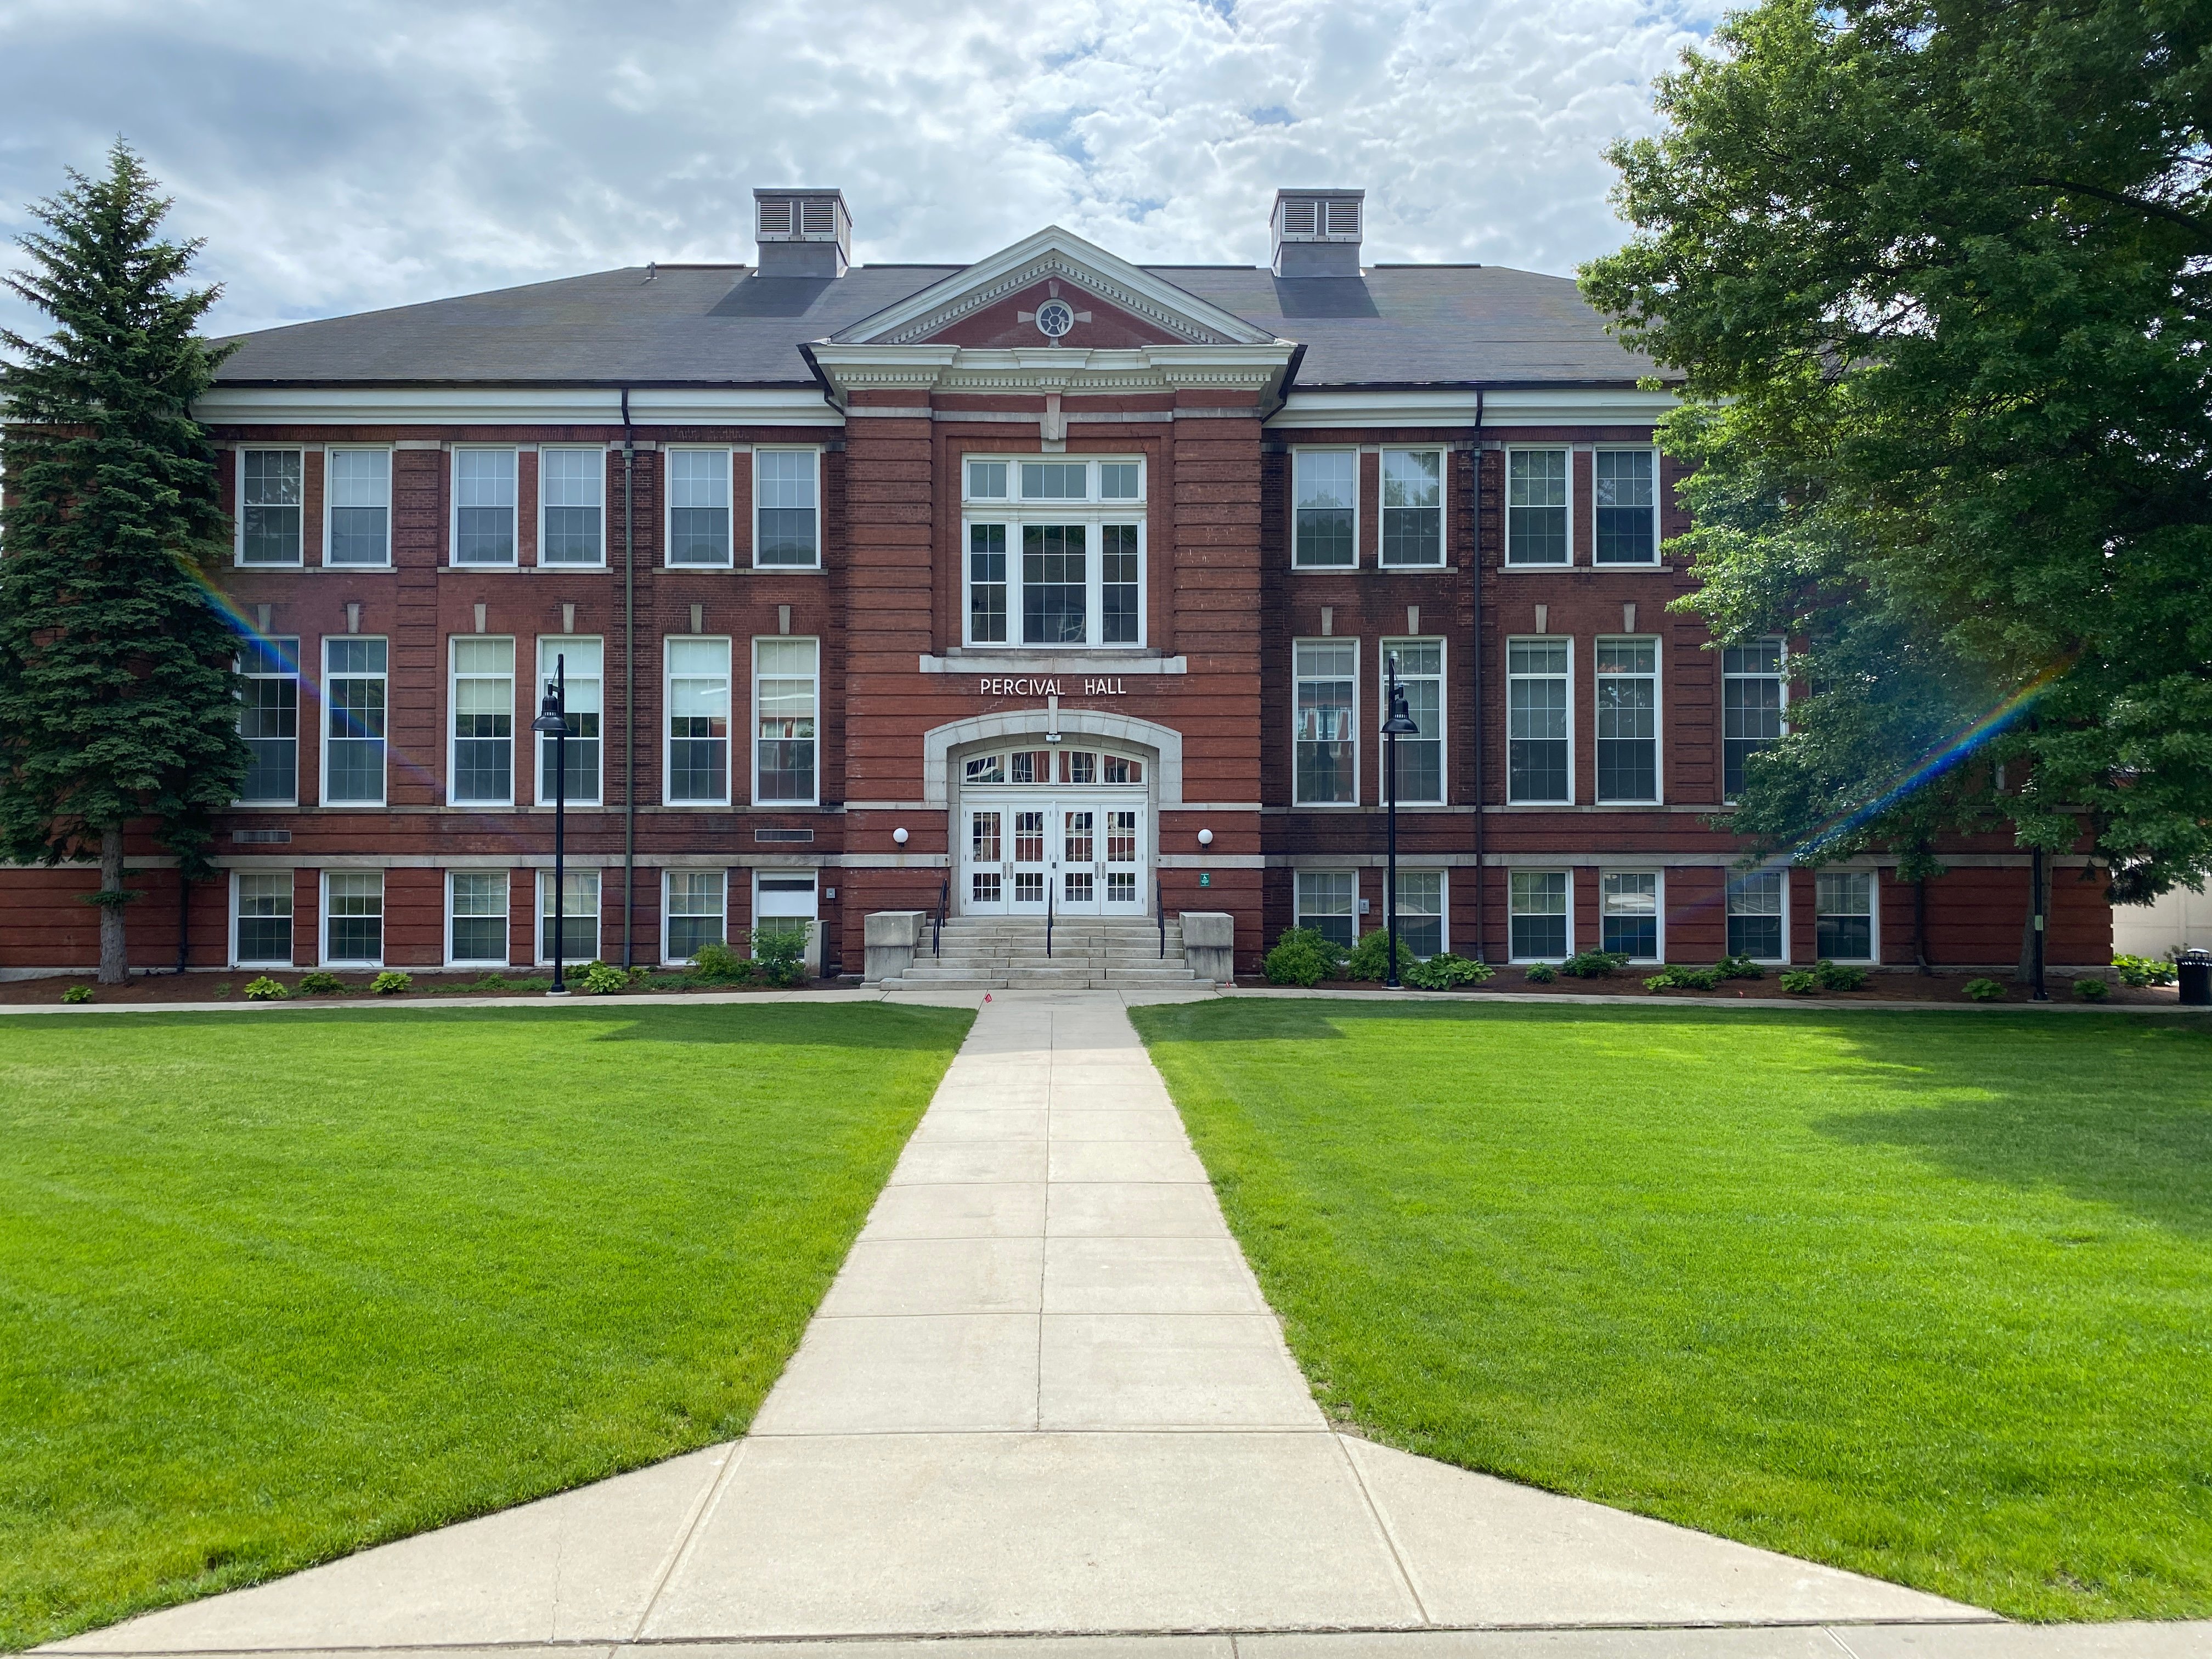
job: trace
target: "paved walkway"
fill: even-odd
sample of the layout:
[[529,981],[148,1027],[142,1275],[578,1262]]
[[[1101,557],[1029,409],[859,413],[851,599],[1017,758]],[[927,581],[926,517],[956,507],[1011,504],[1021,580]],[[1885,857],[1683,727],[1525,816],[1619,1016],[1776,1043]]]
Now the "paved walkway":
[[1331,1432],[1305,1389],[1117,995],[1000,994],[983,1012],[750,1437],[533,1504],[59,1644],[82,1653],[583,1646],[744,1642],[747,1656],[796,1650],[860,1659],[931,1636],[930,1656],[1307,1655],[1760,1657],[2142,1654],[2208,1653],[2201,1626],[2075,1628],[2063,1642],[1925,1595],[1446,1467]]

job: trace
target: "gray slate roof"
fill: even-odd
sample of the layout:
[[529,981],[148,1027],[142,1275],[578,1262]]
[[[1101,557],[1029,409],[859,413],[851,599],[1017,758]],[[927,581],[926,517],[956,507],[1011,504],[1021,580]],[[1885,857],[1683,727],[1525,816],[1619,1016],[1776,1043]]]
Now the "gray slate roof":
[[[245,334],[217,376],[222,384],[787,385],[813,382],[798,347],[856,323],[963,268],[951,265],[855,265],[841,279],[763,277],[742,265],[629,268]],[[1624,382],[1656,372],[1647,359],[1622,349],[1569,280],[1490,266],[1376,267],[1358,276],[1280,280],[1261,267],[1160,266],[1153,273],[1281,337],[1307,343],[1297,384],[1390,386]]]

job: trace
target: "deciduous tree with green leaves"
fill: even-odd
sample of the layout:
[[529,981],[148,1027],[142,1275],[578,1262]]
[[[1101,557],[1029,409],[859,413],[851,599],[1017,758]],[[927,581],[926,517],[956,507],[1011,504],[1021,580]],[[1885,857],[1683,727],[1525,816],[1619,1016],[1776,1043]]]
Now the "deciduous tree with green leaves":
[[200,572],[228,548],[214,453],[189,411],[224,355],[196,333],[218,289],[183,286],[199,243],[162,240],[159,230],[170,205],[137,156],[118,141],[101,177],[70,173],[68,188],[31,210],[43,228],[18,239],[32,265],[0,280],[55,321],[53,334],[38,341],[0,330],[13,360],[0,360],[0,457],[7,487],[0,509],[0,856],[49,864],[98,854],[101,982],[126,978],[125,828],[144,819],[190,877],[204,872],[213,815],[234,799],[246,767],[231,669],[236,643]]
[[2212,13],[2198,0],[1905,0],[1901,4],[1772,0],[1734,15],[1657,90],[1663,132],[1613,149],[1631,241],[1581,273],[1587,296],[1620,319],[1625,338],[1684,376],[1685,403],[1662,428],[1662,445],[1689,460],[1698,610],[1723,641],[1784,634],[1800,648],[1789,737],[1750,761],[1735,828],[1813,863],[1881,842],[1919,859],[1939,835],[2009,824],[2020,845],[2067,851],[2087,827],[2118,900],[2142,900],[2212,869]]

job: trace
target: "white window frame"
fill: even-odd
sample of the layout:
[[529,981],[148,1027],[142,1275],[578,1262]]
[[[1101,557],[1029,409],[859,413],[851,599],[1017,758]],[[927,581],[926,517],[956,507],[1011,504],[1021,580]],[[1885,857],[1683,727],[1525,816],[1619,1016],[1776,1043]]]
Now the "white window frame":
[[[823,738],[822,643],[817,637],[799,635],[764,635],[752,639],[747,727],[747,757],[750,782],[749,799],[753,805],[794,808],[817,806],[820,802]],[[761,769],[759,761],[761,703],[761,647],[765,644],[789,644],[807,643],[814,647],[814,722],[812,786],[805,799],[764,799],[760,793]]]
[[726,869],[703,872],[688,868],[664,868],[661,898],[661,932],[659,960],[665,963],[690,964],[696,960],[696,955],[678,957],[673,954],[672,939],[672,890],[677,877],[708,874],[720,882],[721,933],[720,942],[727,942],[729,921],[729,872]]
[[[608,447],[604,444],[592,445],[562,442],[538,445],[538,457],[536,519],[536,562],[538,567],[557,570],[590,570],[607,568],[607,495]],[[595,562],[549,561],[546,556],[546,515],[549,509],[545,456],[553,453],[582,453],[596,458],[596,466],[592,471],[600,499],[597,507],[599,556]]]
[[1844,914],[1822,911],[1820,905],[1819,885],[1820,876],[1865,876],[1869,884],[1869,951],[1866,957],[1833,957],[1837,963],[1879,966],[1882,961],[1881,872],[1879,869],[1846,867],[1814,872],[1814,951],[1818,957],[1820,918],[1825,914]]
[[[818,446],[789,445],[769,445],[752,447],[750,516],[751,528],[750,561],[753,569],[781,572],[821,572],[825,567],[824,546],[826,518],[823,484],[823,449]],[[815,516],[814,558],[811,564],[763,563],[761,557],[760,514],[763,511],[761,480],[761,458],[765,454],[804,453],[811,459]]]
[[[1534,869],[1508,868],[1506,884],[1508,951],[1510,963],[1558,963],[1577,954],[1576,924],[1577,901],[1575,872],[1571,866]],[[1565,878],[1564,951],[1558,956],[1525,956],[1514,952],[1512,920],[1516,913],[1512,908],[1512,878],[1516,875],[1559,875]]]
[[[698,444],[667,444],[662,448],[662,563],[665,569],[692,572],[734,569],[735,566],[735,459],[742,449],[727,445]],[[673,465],[669,458],[677,453],[719,453],[724,461],[726,556],[719,562],[673,561],[673,513],[678,509],[673,501]]]
[[[1449,735],[1449,642],[1443,635],[1409,635],[1382,638],[1378,644],[1378,708],[1387,720],[1390,653],[1408,646],[1435,646],[1437,654],[1437,732],[1434,739],[1437,748],[1439,794],[1434,798],[1419,799],[1400,796],[1400,806],[1449,805],[1451,781]],[[1387,780],[1379,774],[1378,800],[1387,800]],[[1378,738],[1382,752],[1386,757],[1390,745],[1387,740]],[[1401,683],[1411,683],[1401,674]],[[1387,759],[1378,763],[1387,768]]]
[[[1609,644],[1650,644],[1652,653],[1652,755],[1654,793],[1647,798],[1607,797],[1599,789],[1601,769],[1594,764],[1593,799],[1598,805],[1662,805],[1666,799],[1665,766],[1667,755],[1663,643],[1662,635],[1601,635],[1595,637],[1591,664],[1593,694],[1593,745],[1606,741],[1598,735],[1597,724],[1601,708],[1597,690],[1601,683],[1599,665],[1602,647]],[[1570,694],[1570,777],[1572,781],[1572,698]],[[1602,750],[1594,748],[1594,761],[1602,757]]]
[[[1295,447],[1291,450],[1288,474],[1287,521],[1291,568],[1295,570],[1344,573],[1360,568],[1362,520],[1359,450],[1356,446],[1316,445]],[[1349,456],[1352,461],[1352,559],[1346,563],[1308,562],[1300,558],[1297,533],[1297,514],[1299,510],[1298,469],[1301,457],[1322,454]]]
[[[389,871],[323,870],[319,873],[318,962],[324,968],[380,969],[384,964],[388,941],[389,908]],[[335,956],[331,950],[331,888],[333,876],[356,876],[374,873],[379,879],[379,952],[374,958]]]
[[[1443,444],[1398,444],[1382,446],[1378,452],[1378,514],[1377,568],[1392,570],[1431,571],[1444,569],[1449,564],[1450,482],[1450,448]],[[1437,459],[1437,534],[1436,557],[1418,562],[1394,562],[1387,556],[1387,538],[1390,509],[1387,503],[1387,461],[1392,453],[1434,453]]]
[[[549,866],[533,871],[532,898],[536,911],[533,925],[537,965],[550,966],[553,960],[547,923],[551,920],[549,889],[554,872]],[[564,957],[563,969],[604,959],[605,910],[607,890],[605,868],[572,867],[563,872],[569,879],[589,875],[597,882],[592,955],[580,957]]]
[[[385,635],[326,635],[321,638],[321,672],[315,687],[319,727],[319,802],[331,810],[380,810],[388,804],[392,742],[392,683],[390,638]],[[343,678],[380,678],[384,686],[382,753],[379,792],[376,799],[332,801],[330,797],[330,763],[334,741],[330,726],[333,708],[329,698],[329,686],[334,676],[330,666],[331,645],[345,642],[378,642],[385,646],[386,666],[380,675],[349,673]]]
[[1770,635],[1746,643],[1763,645],[1771,642],[1778,647],[1778,668],[1774,676],[1729,673],[1727,670],[1727,647],[1721,647],[1721,698],[1718,708],[1717,738],[1717,793],[1724,804],[1731,804],[1738,798],[1729,793],[1727,774],[1727,696],[1729,680],[1764,680],[1771,677],[1778,683],[1778,711],[1779,730],[1775,739],[1759,741],[1778,741],[1790,732],[1788,713],[1790,700],[1790,656],[1786,638]]
[[[961,634],[963,647],[972,650],[1057,653],[1134,652],[1146,648],[1150,636],[1149,463],[1139,454],[1046,455],[1016,452],[962,454],[959,471],[963,496],[959,538]],[[1082,641],[1026,643],[1024,640],[1023,528],[1030,524],[1081,524],[1085,531],[1085,638]],[[1006,638],[1004,641],[975,640],[970,554],[973,526],[1003,525],[1006,531]],[[1135,526],[1137,538],[1137,640],[1107,642],[1103,639],[1103,527],[1109,524]],[[1085,465],[1086,495],[1082,501],[1027,501],[1021,495],[1021,468],[1024,463]],[[1139,495],[1108,501],[1100,497],[1101,465],[1132,464],[1138,465]],[[977,498],[969,495],[971,463],[1004,464],[1008,471],[1006,496]]]
[[1771,965],[1785,965],[1792,962],[1792,891],[1791,872],[1788,866],[1764,866],[1757,871],[1740,872],[1731,868],[1723,871],[1723,951],[1733,955],[1732,941],[1728,936],[1728,920],[1734,913],[1729,906],[1732,890],[1740,876],[1773,874],[1779,878],[1781,892],[1780,912],[1780,955],[1771,957],[1755,957],[1748,959]]
[[[1571,444],[1510,444],[1504,451],[1501,507],[1504,543],[1504,568],[1555,571],[1576,567],[1573,536],[1577,507],[1572,462],[1575,449]],[[1512,504],[1510,501],[1512,458],[1517,453],[1557,453],[1565,456],[1564,505],[1565,529],[1564,558],[1559,561],[1534,561],[1516,557],[1512,526]]]
[[[294,734],[292,742],[291,791],[283,797],[252,798],[240,797],[234,805],[251,807],[296,807],[299,804],[301,722],[307,712],[305,704],[317,700],[302,696],[304,676],[299,659],[300,639],[295,636],[256,635],[247,642],[251,654],[242,653],[234,659],[234,673],[240,681],[289,680],[293,687]],[[281,662],[287,657],[279,647],[288,643],[292,647],[288,656],[292,666],[289,674],[255,672],[246,665],[271,653]],[[242,741],[244,707],[241,696],[240,726]]]
[[[240,445],[234,453],[234,565],[237,568],[278,570],[302,568],[306,563],[306,447],[297,445],[254,443]],[[245,461],[247,452],[289,453],[298,458],[301,499],[297,507],[300,517],[297,556],[291,560],[247,562],[244,556],[245,529],[247,504],[245,500]]]
[[[547,657],[576,645],[589,644],[599,648],[600,666],[594,677],[599,688],[600,731],[598,739],[599,759],[590,798],[572,795],[567,799],[568,807],[597,807],[605,805],[605,755],[607,739],[605,664],[605,640],[602,635],[540,635],[534,641],[535,678],[529,683],[527,696],[521,700],[518,717],[527,712],[533,721],[546,684],[554,678]],[[532,799],[537,806],[556,805],[555,799],[543,792],[544,773],[554,740],[533,731],[532,734]]]
[[766,880],[794,881],[809,878],[812,883],[813,902],[807,929],[805,962],[811,976],[819,976],[822,969],[823,928],[821,913],[823,884],[819,868],[755,867],[751,873],[750,932],[757,933],[764,919],[762,883]]
[[[1570,635],[1508,635],[1505,658],[1506,684],[1504,732],[1506,749],[1503,759],[1508,805],[1547,807],[1571,806],[1577,804],[1577,742],[1575,657],[1575,639]],[[1512,794],[1511,744],[1512,688],[1514,680],[1563,678],[1566,690],[1565,724],[1567,794],[1558,799],[1516,799]],[[1564,676],[1516,675],[1511,669],[1511,648],[1515,644],[1564,644],[1567,652]]]
[[1361,935],[1361,898],[1359,874],[1356,868],[1329,867],[1326,868],[1297,868],[1292,873],[1292,925],[1304,928],[1307,915],[1322,915],[1322,912],[1308,912],[1304,906],[1301,884],[1310,878],[1322,877],[1344,878],[1351,883],[1352,908],[1349,913],[1352,945],[1356,945]]
[[[1438,878],[1439,927],[1438,953],[1449,953],[1451,947],[1450,906],[1451,890],[1449,866],[1423,865],[1407,865],[1401,862],[1399,872],[1401,889],[1407,877],[1435,875]],[[1401,890],[1399,914],[1401,940],[1404,939],[1404,927],[1407,913],[1403,907]],[[1389,897],[1387,888],[1380,896],[1386,907]],[[1386,909],[1383,919],[1386,926],[1388,918]],[[1387,884],[1387,871],[1383,878]]]
[[[528,725],[518,716],[516,689],[519,640],[510,635],[459,634],[448,635],[448,665],[445,716],[447,745],[446,782],[446,805],[457,808],[511,807],[517,804],[515,777],[519,728]],[[498,797],[460,799],[457,793],[459,745],[464,740],[456,729],[459,715],[459,694],[463,676],[457,664],[464,645],[471,642],[489,643],[503,641],[508,646],[509,721],[507,787]],[[472,674],[466,677],[477,680],[496,677]]]
[[[1361,641],[1356,636],[1304,636],[1292,640],[1292,680],[1289,710],[1292,721],[1290,758],[1293,805],[1302,811],[1360,811],[1364,793],[1364,729],[1362,710]],[[1352,688],[1351,723],[1352,746],[1350,773],[1354,786],[1352,799],[1343,801],[1310,801],[1299,798],[1297,746],[1300,740],[1298,684],[1305,677],[1299,670],[1299,649],[1306,646],[1348,647],[1353,653],[1350,681]]]
[[[1591,448],[1593,477],[1591,514],[1592,538],[1590,568],[1602,570],[1650,571],[1662,563],[1662,457],[1655,444],[1599,444]],[[1651,464],[1652,501],[1650,505],[1651,557],[1642,561],[1601,561],[1599,557],[1597,455],[1603,453],[1638,453],[1650,455]],[[1570,517],[1570,559],[1571,562],[1571,510]],[[1571,463],[1570,459],[1569,491],[1571,501]]]
[[[280,871],[232,871],[229,886],[228,925],[226,945],[226,957],[230,967],[243,969],[294,969],[298,956],[296,872],[289,867]],[[268,877],[282,876],[293,907],[287,919],[290,923],[291,953],[284,959],[241,957],[238,951],[240,877],[249,875]]]
[[[324,567],[344,570],[371,570],[392,568],[394,562],[394,517],[393,497],[396,488],[396,453],[391,446],[367,444],[331,444],[324,446],[325,470],[320,562]],[[332,457],[349,453],[380,453],[386,457],[384,558],[380,562],[333,563],[334,520]]]
[[[450,871],[446,872],[444,957],[447,967],[506,967],[510,965],[512,954],[512,912],[513,883],[508,871]],[[495,878],[505,898],[500,918],[501,924],[501,951],[497,957],[463,957],[454,951],[455,884],[458,878],[464,877]]]
[[[476,571],[519,568],[520,555],[520,447],[514,444],[457,443],[450,447],[448,466],[449,520],[447,564],[449,568]],[[499,561],[461,561],[459,556],[459,514],[463,509],[459,499],[460,457],[465,453],[504,453],[509,457],[515,500],[508,505],[510,557]]]
[[1601,867],[1599,873],[1598,910],[1598,949],[1606,949],[1605,939],[1604,883],[1611,877],[1629,875],[1653,877],[1655,883],[1654,896],[1656,930],[1655,940],[1656,956],[1631,957],[1633,962],[1664,963],[1667,960],[1667,872],[1663,866],[1655,864],[1610,864]]
[[[664,637],[661,714],[662,765],[662,805],[673,807],[719,807],[726,810],[733,799],[732,780],[739,727],[736,712],[730,636],[722,635],[670,635]],[[672,793],[672,753],[676,738],[672,732],[672,646],[678,643],[719,643],[723,648],[726,719],[724,776],[719,797],[677,799]]]

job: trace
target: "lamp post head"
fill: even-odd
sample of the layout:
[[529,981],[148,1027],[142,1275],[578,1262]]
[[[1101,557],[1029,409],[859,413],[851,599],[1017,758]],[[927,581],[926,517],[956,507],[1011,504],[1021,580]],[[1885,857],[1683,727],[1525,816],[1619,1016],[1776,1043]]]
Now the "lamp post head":
[[1407,737],[1419,735],[1420,728],[1410,715],[1408,700],[1404,687],[1394,681],[1390,689],[1390,708],[1389,716],[1381,729],[1383,735],[1390,737]]
[[547,690],[541,702],[540,713],[532,723],[532,731],[544,736],[560,737],[568,735],[560,697],[549,682]]

